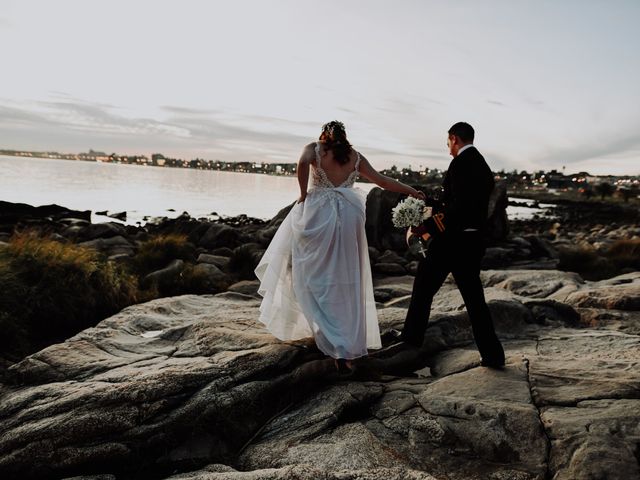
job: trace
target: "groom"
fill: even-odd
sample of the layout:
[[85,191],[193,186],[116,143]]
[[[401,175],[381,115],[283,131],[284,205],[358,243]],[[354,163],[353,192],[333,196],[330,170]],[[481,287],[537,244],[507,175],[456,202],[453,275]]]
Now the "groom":
[[495,333],[491,314],[485,301],[482,284],[479,277],[481,261],[485,251],[484,241],[489,198],[494,186],[493,174],[481,154],[473,145],[474,130],[468,123],[458,122],[449,129],[447,143],[450,153],[453,157],[443,181],[442,210],[444,214],[444,232],[440,232],[431,218],[411,232],[420,235],[428,232],[434,237],[425,258],[420,261],[414,281],[412,295],[403,330],[399,338],[406,343],[418,347],[422,345],[427,327],[433,297],[451,272],[464,301],[471,322],[474,338],[482,359],[482,366],[500,368],[506,363],[503,348]]

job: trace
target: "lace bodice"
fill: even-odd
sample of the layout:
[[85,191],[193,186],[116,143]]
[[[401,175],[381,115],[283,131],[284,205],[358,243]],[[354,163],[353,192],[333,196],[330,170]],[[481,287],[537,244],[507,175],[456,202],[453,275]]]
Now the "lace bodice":
[[356,151],[357,157],[353,171],[349,175],[344,182],[339,185],[334,185],[328,178],[325,171],[321,168],[321,159],[319,150],[320,146],[320,142],[316,142],[315,149],[316,161],[315,168],[312,169],[312,186],[315,188],[345,188],[352,187],[358,177],[359,171],[358,169],[361,158],[359,152]]

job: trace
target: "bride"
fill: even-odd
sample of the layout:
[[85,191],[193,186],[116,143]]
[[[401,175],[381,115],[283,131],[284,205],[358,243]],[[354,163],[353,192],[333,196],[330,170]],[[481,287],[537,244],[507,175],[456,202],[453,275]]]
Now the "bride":
[[[260,309],[260,320],[275,337],[282,340],[294,340],[313,336],[320,351],[334,359],[338,372],[350,372],[352,359],[367,355],[367,348],[380,348],[381,344],[365,230],[365,192],[353,186],[358,174],[385,189],[424,199],[424,194],[409,186],[377,172],[363,155],[356,151],[348,141],[344,125],[336,120],[324,125],[318,142],[311,143],[304,148],[297,165],[297,175],[300,188],[300,198],[283,221],[255,270],[256,275],[260,281],[259,293],[263,298]],[[307,190],[310,170],[311,174],[311,188]]]

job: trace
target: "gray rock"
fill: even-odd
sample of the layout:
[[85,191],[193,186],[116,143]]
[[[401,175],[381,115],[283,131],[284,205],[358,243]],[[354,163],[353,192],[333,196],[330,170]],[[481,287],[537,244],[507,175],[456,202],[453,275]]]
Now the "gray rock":
[[516,236],[509,239],[509,243],[510,242],[522,248],[529,249],[531,248],[531,243],[527,240],[521,237]]
[[623,275],[606,280],[589,284],[586,288],[574,292],[567,296],[565,301],[572,306],[579,307],[603,308],[608,309],[640,311],[640,272],[635,272]]
[[576,291],[584,285],[584,280],[577,274],[569,272],[563,272],[543,270],[491,270],[480,273],[485,287],[492,286],[505,289],[517,295],[526,297],[541,298],[551,297],[561,301],[565,299],[568,294]]
[[387,249],[383,254],[378,257],[376,263],[393,263],[403,265],[407,263],[406,259],[400,256],[393,251]]
[[89,240],[100,238],[107,238],[117,236],[126,236],[126,229],[124,225],[116,222],[104,222],[106,223],[90,224],[83,228],[82,232],[83,236]]
[[109,254],[110,256],[117,255],[125,255],[130,257],[134,255],[135,253],[135,248],[122,245],[120,246],[115,246],[108,249],[109,250]]
[[[236,291],[217,295],[181,295],[132,306],[69,339],[46,348],[7,368],[0,387],[0,474],[5,478],[62,478],[71,475],[99,478],[134,478],[136,473],[153,471],[156,478],[285,479],[524,479],[528,480],[590,478],[615,479],[638,478],[637,447],[639,440],[640,332],[628,333],[620,327],[640,324],[640,311],[573,306],[565,301],[581,291],[601,290],[613,294],[636,284],[636,275],[630,274],[603,282],[587,282],[566,272],[528,271],[531,285],[522,282],[525,271],[489,271],[483,273],[489,307],[507,355],[505,370],[481,368],[465,310],[454,283],[448,278],[436,298],[422,349],[407,351],[387,349],[355,361],[356,371],[352,377],[336,377],[334,364],[318,352],[312,339],[282,342],[271,336],[258,321],[260,300]],[[378,310],[381,329],[402,327],[407,310],[396,305]],[[375,280],[377,290],[404,294],[412,285],[410,275]],[[560,288],[543,288],[558,281]],[[576,325],[576,311],[583,316]]]
[[117,235],[107,238],[98,238],[91,240],[79,243],[79,245],[97,249],[98,250],[103,250],[114,247],[125,247],[133,249],[133,245],[122,235]]
[[640,414],[640,400],[608,400],[581,401],[574,407],[555,406],[544,410],[541,417],[554,448],[550,459],[552,471],[558,472],[555,478],[562,480],[585,478],[601,478],[621,480],[640,478],[640,470],[637,458],[639,435],[637,431]]
[[272,468],[246,472],[233,469],[224,465],[214,464],[199,470],[171,476],[167,480],[279,480],[372,480],[378,479],[393,480],[437,480],[433,476],[418,470],[395,467],[391,468],[377,468],[362,470],[345,470],[323,469],[311,464],[294,465],[276,469]]
[[377,263],[373,265],[373,270],[377,273],[389,275],[405,275],[407,272],[405,268],[401,265],[394,263]]
[[506,239],[509,233],[509,224],[506,211],[508,204],[507,186],[505,182],[497,182],[494,188],[489,199],[487,229],[490,242],[496,242]]
[[500,247],[490,247],[485,250],[485,254],[482,261],[482,268],[496,268],[502,266],[511,262],[514,256],[514,250],[508,248]]
[[109,217],[124,221],[126,221],[127,216],[127,212],[125,211],[120,212],[112,213],[108,214]]
[[397,276],[378,279],[374,280],[374,293],[387,294],[390,298],[394,298],[411,295],[413,286],[413,277],[405,275],[406,276]]
[[221,269],[225,269],[229,261],[229,257],[225,256],[207,254],[202,252],[197,259],[197,263],[205,263],[212,264],[216,266]]
[[233,250],[231,248],[225,247],[214,248],[210,253],[213,255],[218,256],[229,257],[233,254]]
[[415,276],[419,265],[419,261],[418,260],[414,260],[414,261],[409,262],[405,267],[408,273]]
[[217,265],[206,263],[202,263],[195,265],[194,270],[195,274],[201,273],[205,276],[207,280],[207,284],[211,287],[218,287],[227,282],[226,281],[227,275],[216,266]]
[[220,247],[234,247],[237,245],[240,234],[238,230],[227,225],[223,224],[212,224],[206,232],[201,238],[198,245],[210,249]]
[[378,187],[373,187],[367,195],[366,204],[366,220],[365,227],[368,241],[368,245],[380,250],[386,250],[388,249],[397,250],[406,248],[405,232],[393,226],[391,211],[403,197],[403,195],[395,192],[386,191]]
[[91,223],[90,221],[85,219],[75,218],[69,217],[71,218],[62,218],[58,220],[58,222],[71,226],[86,226],[90,224]]
[[239,282],[235,283],[228,287],[227,291],[231,292],[240,293],[246,295],[254,296],[258,296],[258,289],[260,282],[256,280],[254,281],[244,280]]
[[175,259],[165,268],[155,271],[145,276],[142,281],[142,285],[145,286],[151,285],[166,286],[174,282],[176,277],[181,273],[184,267],[184,261],[180,259]]
[[521,270],[525,269],[530,270],[557,270],[559,263],[559,259],[553,259],[549,258],[547,259],[538,259],[516,260],[512,261],[509,266],[504,267],[505,269],[512,270]]
[[263,229],[258,232],[256,236],[261,244],[267,246],[271,241],[278,229],[278,226],[271,226]]
[[132,255],[129,253],[119,253],[115,254],[112,254],[107,257],[109,261],[112,261],[125,264],[129,264],[128,263]]

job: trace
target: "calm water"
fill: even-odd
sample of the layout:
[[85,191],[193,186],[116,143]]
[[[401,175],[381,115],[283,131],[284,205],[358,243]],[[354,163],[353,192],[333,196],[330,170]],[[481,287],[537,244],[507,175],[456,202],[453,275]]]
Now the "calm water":
[[[0,200],[25,203],[36,206],[55,203],[71,209],[116,212],[127,211],[127,224],[134,224],[146,215],[176,217],[184,211],[197,218],[210,216],[213,212],[230,216],[245,214],[254,217],[268,219],[272,217],[282,208],[299,198],[299,189],[296,177],[283,177],[255,174],[172,168],[66,160],[0,156]],[[92,222],[112,221],[109,217],[92,214]],[[368,192],[374,185],[357,183],[358,187]]]
[[[160,216],[175,217],[185,211],[195,218],[208,217],[213,213],[230,216],[242,214],[265,219],[271,218],[282,208],[298,198],[299,191],[296,177],[282,177],[254,174],[158,167],[51,159],[0,156],[0,200],[25,203],[37,206],[55,203],[71,209],[116,212],[127,211],[127,224],[144,223],[143,216]],[[510,218],[527,218],[536,213],[542,213],[541,209],[511,206],[506,210]],[[92,221],[97,223],[114,219],[92,213]],[[375,185],[356,183],[359,188],[368,191]]]

